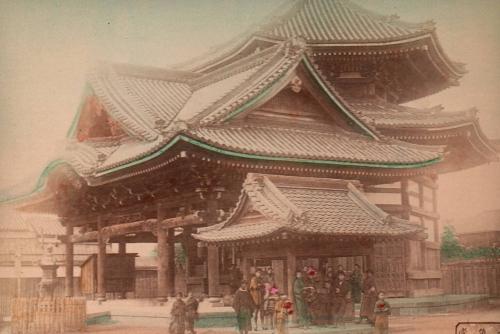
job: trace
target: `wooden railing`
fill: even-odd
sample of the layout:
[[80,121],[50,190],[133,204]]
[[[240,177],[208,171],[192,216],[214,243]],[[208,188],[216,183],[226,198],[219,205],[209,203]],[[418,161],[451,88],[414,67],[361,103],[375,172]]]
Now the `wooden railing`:
[[441,283],[445,293],[450,294],[487,294],[493,296],[500,296],[500,259],[486,259],[464,260],[450,262],[441,264],[442,275],[443,274]]

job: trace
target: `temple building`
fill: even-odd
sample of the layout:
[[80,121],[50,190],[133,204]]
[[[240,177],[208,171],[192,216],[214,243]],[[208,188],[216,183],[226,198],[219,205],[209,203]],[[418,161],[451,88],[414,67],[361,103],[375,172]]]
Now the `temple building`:
[[392,296],[422,296],[442,293],[440,282],[439,219],[436,191],[440,174],[477,166],[497,159],[497,152],[481,130],[475,108],[449,112],[438,106],[421,110],[404,104],[456,85],[465,72],[464,65],[449,59],[440,45],[433,22],[415,24],[368,11],[347,0],[300,0],[287,3],[270,21],[228,43],[214,53],[194,59],[171,70],[120,64],[101,64],[90,72],[83,100],[68,134],[68,144],[64,153],[44,170],[33,192],[10,200],[22,211],[58,214],[65,227],[67,295],[73,295],[73,247],[80,242],[97,242],[97,298],[106,298],[106,244],[117,243],[125,260],[127,243],[156,243],[158,251],[157,276],[158,300],[164,300],[175,291],[174,244],[181,244],[186,256],[185,273],[188,290],[216,296],[226,292],[228,266],[234,262],[248,275],[259,266],[273,266],[281,290],[290,289],[293,273],[305,264],[343,263],[348,271],[355,262],[375,271],[379,287]]

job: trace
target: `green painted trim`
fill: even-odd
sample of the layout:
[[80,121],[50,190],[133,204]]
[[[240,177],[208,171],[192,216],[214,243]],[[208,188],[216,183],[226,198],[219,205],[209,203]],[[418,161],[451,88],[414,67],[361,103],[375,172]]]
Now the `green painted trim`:
[[66,137],[66,138],[70,138],[75,136],[75,132],[80,119],[81,113],[86,101],[86,98],[90,95],[94,93],[91,87],[87,82],[84,87],[84,89],[81,95],[79,104],[77,108],[77,111],[67,132]]
[[235,157],[260,160],[275,161],[280,161],[298,163],[320,164],[329,165],[356,167],[383,168],[400,169],[425,167],[440,161],[442,157],[439,157],[429,160],[417,163],[410,163],[406,164],[396,163],[373,163],[355,162],[335,160],[307,159],[300,158],[280,157],[260,155],[236,152],[218,148],[183,135],[178,136],[184,141],[204,149],[214,152]]
[[425,167],[439,162],[443,159],[440,157],[425,161],[416,163],[408,163],[404,164],[400,163],[379,163],[357,162],[334,160],[310,159],[283,157],[268,156],[244,153],[232,151],[216,147],[184,135],[178,135],[159,150],[152,154],[135,161],[103,171],[96,175],[100,176],[108,174],[130,167],[134,166],[159,156],[170,148],[180,140],[209,151],[233,157],[258,160],[273,161],[278,161],[296,163],[301,163],[321,165],[352,167],[383,168],[386,169],[401,169],[418,168]]
[[44,169],[39,177],[33,190],[32,190],[26,194],[11,198],[0,199],[0,203],[7,203],[17,201],[28,197],[38,192],[44,188],[46,184],[48,176],[52,171],[58,167],[63,164],[67,164],[69,165],[66,161],[61,159],[57,159],[50,162]]
[[181,138],[181,136],[176,136],[170,141],[165,145],[157,151],[156,151],[151,154],[137,160],[115,167],[103,171],[99,173],[97,173],[97,176],[99,176],[111,173],[126,168],[137,165],[157,157],[162,154],[178,142]]
[[377,135],[356,118],[348,109],[343,106],[341,102],[337,99],[325,85],[310,62],[306,55],[304,56],[303,61],[310,74],[313,76],[316,82],[320,87],[327,95],[340,109],[343,113],[355,123],[359,127],[372,137],[375,139],[379,139]]

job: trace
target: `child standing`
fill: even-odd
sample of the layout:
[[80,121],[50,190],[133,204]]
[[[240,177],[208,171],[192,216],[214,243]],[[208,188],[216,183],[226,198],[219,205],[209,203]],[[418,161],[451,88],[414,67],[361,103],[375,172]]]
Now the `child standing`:
[[275,306],[279,298],[277,294],[278,289],[269,283],[265,283],[266,291],[264,298],[264,330],[269,329],[274,329],[275,325],[274,318]]
[[292,307],[292,303],[288,299],[286,295],[282,295],[278,301],[275,306],[275,311],[274,313],[276,334],[287,334],[287,320],[289,315],[293,313]]
[[384,300],[385,297],[383,292],[379,292],[377,301],[375,305],[374,311],[375,321],[374,328],[375,326],[374,334],[385,334],[389,333],[388,328],[389,330],[389,320],[388,318],[391,312],[390,306],[388,302]]

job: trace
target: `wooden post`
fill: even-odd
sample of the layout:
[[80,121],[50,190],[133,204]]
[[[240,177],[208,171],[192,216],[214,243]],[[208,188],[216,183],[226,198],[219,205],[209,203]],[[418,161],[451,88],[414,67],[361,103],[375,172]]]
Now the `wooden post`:
[[173,297],[175,294],[175,249],[174,232],[175,232],[173,228],[169,228],[167,232],[167,289],[168,295]]
[[288,248],[286,253],[287,261],[286,266],[287,264],[287,283],[288,297],[293,300],[293,286],[296,274],[296,256],[292,249]]
[[[118,252],[119,254],[122,259],[126,257],[126,241],[124,240],[120,240],[118,246]],[[123,289],[120,293],[119,298],[121,299],[125,299],[126,297],[126,283],[122,281],[122,287]]]
[[74,268],[74,248],[73,244],[70,239],[73,234],[73,227],[70,222],[66,222],[65,231],[66,229],[65,250],[65,297],[73,297],[74,295],[73,279],[74,275],[73,266]]
[[[167,297],[168,293],[167,288],[167,273],[168,269],[167,248],[167,231],[158,224],[157,237],[157,249],[158,261],[157,265],[158,285],[158,289],[157,298],[160,303],[161,304],[167,301]],[[165,217],[165,209],[158,203],[157,212],[157,217],[159,222],[163,221]]]
[[98,245],[97,268],[97,298],[99,302],[106,301],[106,285],[105,287],[106,281],[105,275],[106,261],[106,241],[104,237],[101,232],[104,225],[100,216],[98,219],[98,229],[99,233],[98,240]]
[[219,274],[219,249],[215,246],[208,246],[207,251],[207,259],[208,267],[207,265],[208,275],[208,292],[209,296],[218,296]]
[[241,260],[241,268],[244,280],[249,281],[251,277],[250,271],[251,265],[250,260],[251,259],[246,256],[243,256]]
[[401,202],[403,209],[402,218],[408,220],[410,217],[410,205],[408,189],[409,187],[408,183],[408,179],[403,179],[401,182]]

